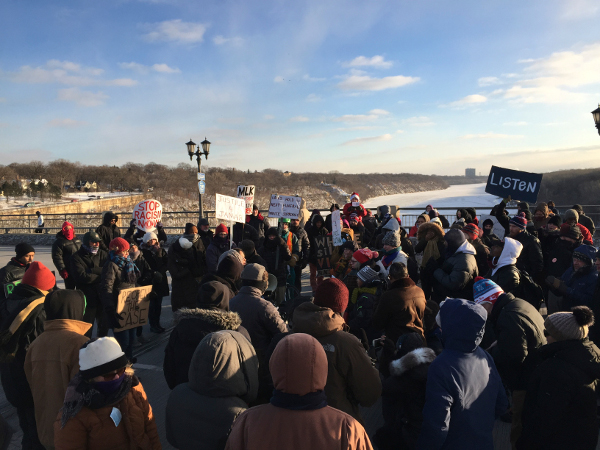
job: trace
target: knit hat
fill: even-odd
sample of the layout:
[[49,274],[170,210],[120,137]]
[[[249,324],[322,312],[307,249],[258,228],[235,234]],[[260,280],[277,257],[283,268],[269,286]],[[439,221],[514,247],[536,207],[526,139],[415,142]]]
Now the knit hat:
[[481,231],[478,226],[473,223],[470,223],[463,227],[462,231],[467,235],[469,239],[474,240],[480,236]]
[[82,241],[83,245],[89,246],[90,243],[100,243],[102,240],[98,234],[94,231],[89,231],[84,234]]
[[465,234],[461,230],[457,229],[451,229],[445,234],[444,238],[447,244],[447,250],[450,255],[455,253],[460,246],[465,243],[466,239]]
[[347,307],[349,299],[349,293],[348,289],[342,281],[336,278],[330,278],[321,282],[318,286],[316,290],[313,303],[318,306],[330,308],[335,312],[341,315],[343,314]]
[[378,252],[371,251],[371,250],[367,248],[363,248],[358,250],[353,253],[353,258],[357,260],[360,264],[363,264],[379,256]]
[[200,309],[229,311],[229,303],[232,292],[230,288],[224,283],[217,281],[210,281],[202,284],[198,289],[196,297],[196,307]]
[[147,232],[143,237],[143,243],[146,244],[151,240],[155,240],[158,241],[158,239],[157,235],[153,232]]
[[576,225],[571,226],[571,225],[567,223],[563,223],[561,226],[560,232],[561,236],[564,236],[576,240],[574,241],[578,241],[582,238],[582,234],[580,228]]
[[224,233],[228,233],[228,230],[225,224],[220,224],[216,227],[215,232],[215,234]]
[[355,213],[351,213],[349,219],[350,220],[358,221],[359,219],[357,214]]
[[527,225],[527,221],[526,216],[524,212],[520,212],[519,214],[515,216],[510,219],[509,224],[515,225],[516,226],[521,229],[525,229]]
[[36,288],[43,291],[48,291],[54,287],[56,283],[55,275],[43,264],[38,261],[33,261],[26,271],[21,281],[22,283]]
[[522,211],[529,210],[529,204],[526,202],[521,202],[516,206]]
[[584,244],[576,248],[573,254],[573,258],[580,260],[584,262],[588,265],[591,265],[595,263],[597,251],[595,247],[588,245]]
[[579,306],[572,308],[572,312],[558,312],[548,316],[544,323],[547,333],[557,341],[568,340],[583,340],[588,334],[589,326],[593,325],[594,321],[594,316],[592,310],[585,306]]
[[79,351],[79,361],[80,373],[83,379],[88,380],[92,379],[98,376],[103,375],[127,366],[128,360],[121,348],[121,347],[114,337],[100,337],[86,342]]
[[237,250],[233,249],[229,249],[221,254],[218,259],[217,264],[217,270],[218,270],[220,263],[228,256],[230,256],[238,260],[240,264],[243,264],[242,256],[241,255]]
[[130,247],[130,244],[124,239],[120,237],[118,237],[109,242],[109,250],[115,250],[119,252],[128,251]]
[[21,242],[15,246],[15,250],[16,256],[17,259],[22,257],[29,253],[35,253],[35,251],[34,247],[29,244],[25,242]]
[[246,265],[243,270],[241,274],[241,278],[243,286],[252,286],[257,288],[264,292],[268,286],[268,278],[264,282],[264,275],[267,271],[262,265],[254,263]]
[[352,203],[352,201],[359,202],[360,200],[359,195],[355,192],[351,194],[350,199]]
[[564,221],[566,222],[574,218],[577,223],[579,220],[579,216],[578,212],[574,209],[570,209],[566,211],[564,217],[565,215]]
[[248,239],[244,239],[246,240],[242,240],[239,244],[239,248],[244,252],[244,254],[247,258],[254,254],[256,249],[255,243],[252,240]]
[[198,229],[197,228],[194,224],[190,223],[186,223],[185,228],[185,234],[189,234],[189,235],[198,233]]
[[443,227],[443,225],[441,219],[439,217],[435,217],[430,220],[430,223],[434,223],[441,227],[442,229]]
[[500,286],[491,280],[481,277],[475,277],[473,288],[474,302],[478,304],[487,303],[494,305],[499,296],[503,294],[504,292]]
[[398,233],[392,231],[388,231],[382,240],[382,245],[388,245],[394,248],[398,248],[401,244],[400,237]]
[[562,220],[560,216],[558,215],[553,215],[551,216],[550,216],[547,223],[550,224],[552,224],[558,227],[561,227],[562,223]]
[[370,267],[369,266],[365,266],[365,267],[358,271],[357,276],[359,279],[366,283],[370,282],[378,277],[378,272],[377,272]]

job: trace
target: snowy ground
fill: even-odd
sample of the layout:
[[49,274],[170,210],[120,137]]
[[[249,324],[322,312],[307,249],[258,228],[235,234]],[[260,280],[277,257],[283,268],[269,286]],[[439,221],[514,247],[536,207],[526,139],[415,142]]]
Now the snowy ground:
[[104,198],[111,197],[115,197],[132,195],[138,193],[120,192],[74,192],[72,193],[67,193],[63,194],[62,199],[57,201],[52,200],[47,196],[45,197],[43,202],[39,197],[32,197],[23,196],[16,199],[12,198],[7,202],[4,196],[0,195],[0,209],[6,209],[19,207],[23,207],[27,203],[33,202],[36,205],[43,205],[45,206],[70,203],[72,199],[77,199],[79,201],[92,200],[96,200],[99,196]]

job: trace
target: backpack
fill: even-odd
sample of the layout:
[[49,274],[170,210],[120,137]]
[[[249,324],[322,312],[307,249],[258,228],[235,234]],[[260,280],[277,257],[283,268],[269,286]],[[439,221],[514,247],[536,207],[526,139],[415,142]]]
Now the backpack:
[[513,294],[516,297],[526,300],[528,302],[538,310],[540,309],[541,302],[545,300],[543,290],[526,271],[518,269],[520,277],[519,285]]
[[379,298],[386,289],[386,283],[382,281],[376,281],[377,285],[377,289],[375,293],[361,292],[357,298],[354,310],[349,315],[348,320],[348,324],[350,327],[350,332],[362,340],[362,334],[360,330],[364,329],[370,342],[381,335],[380,330],[374,330],[370,323],[379,302]]

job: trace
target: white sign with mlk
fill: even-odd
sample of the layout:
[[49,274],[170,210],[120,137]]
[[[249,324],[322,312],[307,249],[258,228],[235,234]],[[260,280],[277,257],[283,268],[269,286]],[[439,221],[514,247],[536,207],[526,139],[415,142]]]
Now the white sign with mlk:
[[218,194],[216,194],[216,200],[215,217],[218,219],[241,223],[245,223],[245,200]]
[[246,211],[245,212],[246,215],[251,215],[253,207],[254,200],[255,186],[253,185],[239,185],[237,191],[237,197],[245,200]]

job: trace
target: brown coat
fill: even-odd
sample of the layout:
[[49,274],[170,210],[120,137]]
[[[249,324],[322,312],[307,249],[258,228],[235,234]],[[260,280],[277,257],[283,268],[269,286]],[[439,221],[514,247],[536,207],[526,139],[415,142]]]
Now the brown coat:
[[386,337],[390,339],[395,343],[400,336],[408,332],[417,332],[424,336],[423,325],[423,321],[426,305],[426,299],[423,290],[414,283],[409,277],[394,281],[386,292],[382,294],[378,305],[372,318],[372,324],[375,328],[384,330]]
[[30,346],[26,355],[24,370],[31,389],[34,401],[36,423],[40,442],[48,449],[54,448],[54,423],[57,413],[62,407],[67,386],[72,377],[79,371],[79,349],[89,339],[84,335],[93,325],[81,321],[64,319],[46,321],[44,331]]
[[[155,421],[143,387],[140,383],[132,388],[125,398],[115,405],[103,407],[95,410],[85,407],[74,417],[67,422],[64,428],[60,428],[61,413],[59,413],[54,424],[56,450],[160,450],[161,446]],[[110,416],[113,406],[119,409],[122,414],[122,419],[117,428]]]

